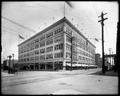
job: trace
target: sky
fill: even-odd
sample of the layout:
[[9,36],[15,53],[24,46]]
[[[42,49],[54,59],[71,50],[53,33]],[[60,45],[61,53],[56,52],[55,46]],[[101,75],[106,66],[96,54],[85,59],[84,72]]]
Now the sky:
[[[13,58],[18,59],[18,47],[17,45],[49,26],[61,19],[65,16],[69,21],[79,29],[81,33],[91,41],[96,47],[96,48],[95,52],[101,54],[102,54],[102,41],[101,43],[102,36],[101,27],[101,23],[97,22],[102,19],[97,17],[101,15],[101,12],[106,13],[108,13],[103,17],[108,19],[104,21],[104,46],[105,54],[109,54],[109,48],[111,48],[111,51],[114,55],[116,52],[116,37],[117,31],[118,13],[118,3],[114,1],[112,2],[106,1],[108,2],[100,1],[93,2],[88,1],[86,2],[80,1],[70,2],[72,5],[72,7],[68,6],[66,2],[61,1],[57,2],[50,1],[42,2],[44,1],[34,2],[27,2],[23,1],[25,2],[2,2],[2,15],[1,19],[2,25],[2,35],[1,33],[2,39],[2,46],[1,61],[8,58],[6,57],[9,55],[15,54]],[[5,17],[15,22],[31,29],[35,31],[34,32],[26,29],[15,24],[4,18]],[[22,35],[25,39],[23,40],[18,37],[18,35]],[[98,38],[99,42],[95,41],[94,38]],[[65,12],[64,9],[64,4],[65,6]]]

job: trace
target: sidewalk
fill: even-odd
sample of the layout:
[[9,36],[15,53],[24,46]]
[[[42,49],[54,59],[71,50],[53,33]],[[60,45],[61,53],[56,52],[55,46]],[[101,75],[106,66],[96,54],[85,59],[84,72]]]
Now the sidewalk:
[[1,76],[4,77],[8,77],[16,75],[14,74],[8,74],[8,72],[1,72]]

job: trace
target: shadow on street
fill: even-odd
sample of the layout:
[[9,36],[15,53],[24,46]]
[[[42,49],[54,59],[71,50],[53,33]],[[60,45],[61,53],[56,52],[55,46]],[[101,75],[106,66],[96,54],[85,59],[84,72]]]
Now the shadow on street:
[[103,71],[99,71],[88,75],[95,75],[108,76],[118,76],[118,72],[115,72],[112,70],[108,71],[106,71],[104,75],[102,72]]

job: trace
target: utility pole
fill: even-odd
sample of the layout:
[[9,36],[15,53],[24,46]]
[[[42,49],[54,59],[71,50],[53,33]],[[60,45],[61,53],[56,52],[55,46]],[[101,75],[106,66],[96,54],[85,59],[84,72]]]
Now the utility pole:
[[100,16],[98,16],[98,18],[101,17],[101,18],[102,19],[97,22],[101,22],[102,30],[102,72],[104,75],[105,71],[105,65],[104,52],[104,20],[108,19],[109,18],[104,18],[104,14],[105,15],[108,13],[104,13],[102,11]]

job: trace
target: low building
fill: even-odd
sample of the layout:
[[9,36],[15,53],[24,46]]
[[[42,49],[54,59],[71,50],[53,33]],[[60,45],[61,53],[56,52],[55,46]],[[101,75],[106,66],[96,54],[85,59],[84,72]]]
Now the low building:
[[[13,62],[13,60],[9,61],[10,60],[4,60],[3,63],[3,70],[8,70],[9,66],[10,66],[10,68],[13,68],[13,66],[18,66],[18,60],[15,59]],[[10,65],[9,65],[9,64],[10,64]]]

